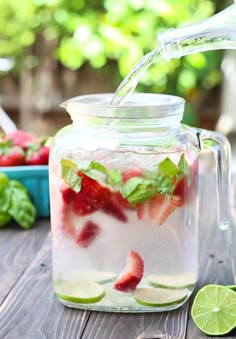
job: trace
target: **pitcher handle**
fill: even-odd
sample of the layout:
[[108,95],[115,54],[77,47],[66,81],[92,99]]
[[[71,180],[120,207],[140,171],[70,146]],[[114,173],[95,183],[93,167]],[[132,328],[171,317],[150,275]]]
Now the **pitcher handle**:
[[230,144],[227,138],[219,133],[202,129],[198,129],[198,137],[200,144],[200,149],[207,149],[212,151],[214,156],[216,167],[216,175],[217,185],[216,189],[217,203],[217,216],[219,228],[223,230],[228,228],[229,222],[229,207],[230,191],[231,169],[231,149]]

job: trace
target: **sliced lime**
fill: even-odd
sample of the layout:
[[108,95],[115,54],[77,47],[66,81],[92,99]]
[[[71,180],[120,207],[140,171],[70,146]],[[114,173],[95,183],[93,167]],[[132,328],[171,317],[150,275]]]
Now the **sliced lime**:
[[189,293],[189,289],[177,289],[173,290],[161,288],[138,288],[133,291],[133,295],[137,303],[147,306],[159,307],[171,305],[178,304],[185,300]]
[[154,287],[158,287],[172,289],[190,288],[194,286],[196,282],[196,276],[197,275],[192,272],[182,273],[184,274],[171,275],[151,274],[146,277],[147,281],[148,284]]
[[227,287],[219,285],[206,285],[198,291],[195,297],[191,310],[191,315],[193,320],[195,324],[200,330],[209,335],[217,336],[226,334],[230,332],[236,325],[236,293]]
[[236,292],[236,285],[227,285],[226,287]]
[[105,296],[105,292],[102,286],[94,282],[83,281],[71,284],[62,283],[64,284],[58,284],[56,287],[56,296],[61,299],[73,302],[80,303],[95,303],[99,301]]

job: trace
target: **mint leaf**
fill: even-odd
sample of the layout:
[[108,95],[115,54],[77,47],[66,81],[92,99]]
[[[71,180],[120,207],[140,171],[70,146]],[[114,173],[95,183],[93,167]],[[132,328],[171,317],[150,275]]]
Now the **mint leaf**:
[[80,176],[77,175],[77,168],[76,164],[72,161],[71,160],[61,159],[61,163],[60,161],[61,167],[61,176],[66,183],[77,193],[80,191],[81,187],[81,180]]

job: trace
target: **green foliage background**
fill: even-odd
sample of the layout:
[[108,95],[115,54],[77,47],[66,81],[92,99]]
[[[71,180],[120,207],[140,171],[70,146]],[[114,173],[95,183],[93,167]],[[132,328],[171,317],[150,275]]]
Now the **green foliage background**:
[[[29,46],[33,46],[38,37],[43,35],[44,39],[57,41],[53,57],[57,59],[63,66],[76,70],[85,65],[100,72],[107,72],[112,75],[111,82],[115,88],[140,58],[146,53],[157,47],[157,33],[169,28],[193,23],[208,17],[226,7],[224,1],[202,0],[121,0],[117,1],[111,0],[24,0],[20,2],[16,0],[0,0],[0,57],[12,57],[16,60],[13,72],[19,73],[22,66],[35,68],[38,61],[31,47],[31,53],[25,56],[25,49]],[[219,84],[221,80],[220,67],[222,52],[214,51],[201,54],[196,54],[165,62],[156,63],[145,73],[138,86],[137,91],[168,93],[180,95],[193,102],[200,99],[202,95]],[[189,113],[195,109],[190,107]]]

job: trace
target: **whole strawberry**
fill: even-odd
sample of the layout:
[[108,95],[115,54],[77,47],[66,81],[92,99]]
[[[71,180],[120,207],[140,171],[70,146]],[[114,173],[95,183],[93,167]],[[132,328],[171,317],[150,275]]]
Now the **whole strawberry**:
[[24,165],[25,163],[25,154],[23,150],[19,147],[15,146],[12,145],[12,140],[8,140],[0,142],[0,167],[19,166]]
[[33,145],[28,147],[26,159],[26,164],[29,165],[48,165],[49,157],[49,152],[50,150],[48,146],[42,145],[43,146],[35,144]]
[[27,149],[28,144],[32,144],[34,142],[34,138],[32,134],[26,132],[21,130],[17,130],[10,133],[8,133],[4,136],[4,140],[12,140],[12,144],[13,146],[17,146],[25,150]]

